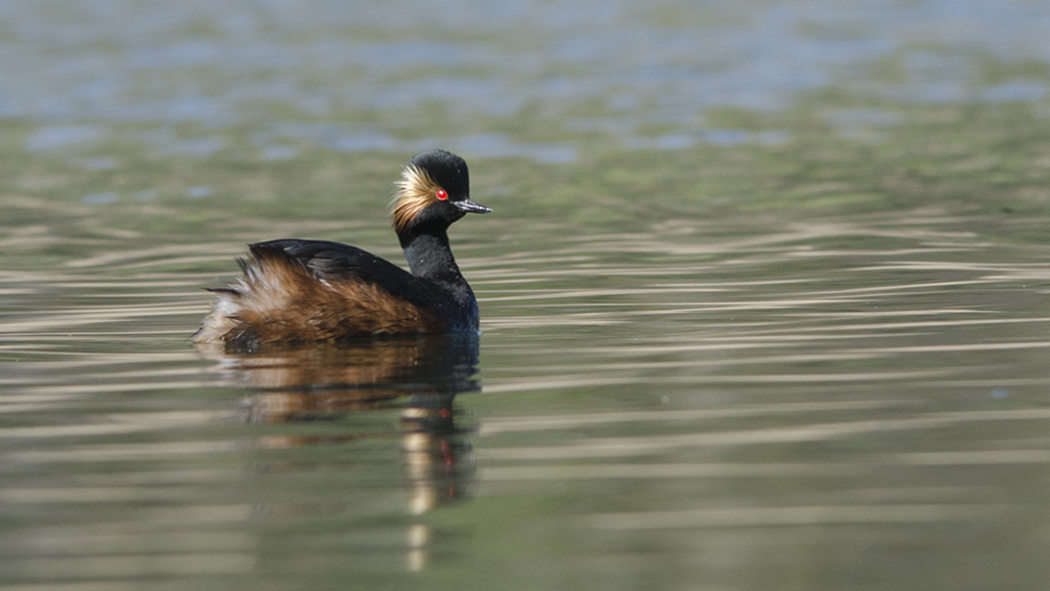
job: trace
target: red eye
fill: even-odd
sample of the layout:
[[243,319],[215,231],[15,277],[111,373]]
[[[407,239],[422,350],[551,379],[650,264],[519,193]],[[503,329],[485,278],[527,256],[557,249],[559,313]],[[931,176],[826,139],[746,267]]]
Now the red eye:
[[448,193],[443,189],[438,189],[435,194],[436,199],[442,201],[444,201],[448,199]]

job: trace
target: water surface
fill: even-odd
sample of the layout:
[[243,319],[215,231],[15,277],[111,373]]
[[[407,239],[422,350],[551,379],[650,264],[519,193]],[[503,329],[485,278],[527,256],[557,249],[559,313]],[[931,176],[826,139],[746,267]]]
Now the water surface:
[[[5,93],[0,102],[0,586],[15,589],[383,588],[572,589],[1042,589],[1046,582],[1050,319],[1049,103],[1045,31],[1050,12],[1034,2],[941,2],[585,3],[574,8],[537,3],[181,3],[165,6],[98,0],[68,3],[10,3],[0,24]],[[232,356],[194,350],[190,337],[212,301],[206,290],[232,280],[247,242],[289,236],[348,241],[401,262],[384,210],[399,166],[416,150],[438,146],[460,151],[472,165],[473,198],[496,211],[457,223],[450,234],[457,257],[478,296],[483,320],[479,339],[411,338]]]

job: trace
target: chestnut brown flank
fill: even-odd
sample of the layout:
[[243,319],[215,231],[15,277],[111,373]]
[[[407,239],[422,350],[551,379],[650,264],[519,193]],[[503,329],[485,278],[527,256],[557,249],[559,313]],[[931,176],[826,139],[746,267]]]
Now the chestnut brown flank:
[[377,285],[354,279],[332,280],[319,279],[297,260],[273,249],[256,252],[250,263],[242,263],[245,272],[239,283],[226,290],[218,290],[220,300],[195,337],[195,342],[204,343],[220,340],[229,344],[254,345],[277,343],[335,340],[357,336],[385,334],[438,333],[448,330],[445,322],[431,313],[388,292]]

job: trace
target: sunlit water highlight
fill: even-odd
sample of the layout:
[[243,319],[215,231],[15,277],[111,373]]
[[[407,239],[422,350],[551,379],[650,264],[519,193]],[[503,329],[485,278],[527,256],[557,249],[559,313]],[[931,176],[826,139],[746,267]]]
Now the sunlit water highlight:
[[[711,1],[700,7],[674,0],[645,3],[591,1],[557,8],[539,2],[392,2],[377,6],[327,0],[309,3],[191,2],[155,7],[111,0],[82,0],[63,6],[11,3],[0,48],[13,59],[5,70],[8,91],[0,101],[0,116],[43,122],[21,141],[29,152],[85,149],[105,139],[130,141],[153,154],[210,156],[233,147],[220,130],[262,120],[249,139],[253,149],[276,161],[296,156],[304,144],[347,153],[378,151],[404,153],[439,147],[491,157],[522,157],[545,163],[574,162],[594,141],[594,132],[626,149],[678,150],[701,144],[782,143],[786,131],[712,127],[702,110],[723,107],[769,111],[788,107],[793,94],[837,84],[875,98],[920,103],[1013,102],[1046,99],[1048,83],[1025,74],[984,77],[988,59],[1050,60],[1042,32],[1050,27],[1050,16],[1038,2],[959,0],[931,2],[804,0],[756,6]],[[897,115],[869,107],[829,113],[829,119],[848,133],[903,123]],[[414,136],[421,117],[436,110],[447,125],[424,137]],[[555,130],[548,140],[517,137],[522,121]],[[194,137],[181,137],[176,125],[203,125]],[[148,125],[128,138],[115,127],[127,124]],[[884,79],[882,61],[900,61],[889,68],[898,74]],[[88,159],[86,166],[114,167],[118,163]],[[372,121],[376,111],[395,116]]]

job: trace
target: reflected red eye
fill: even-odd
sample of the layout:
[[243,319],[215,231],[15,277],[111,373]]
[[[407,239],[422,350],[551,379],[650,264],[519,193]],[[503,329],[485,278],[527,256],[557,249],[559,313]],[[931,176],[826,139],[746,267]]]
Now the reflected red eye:
[[438,189],[435,195],[436,199],[441,200],[439,201],[444,201],[448,199],[448,194],[445,190],[441,189]]

